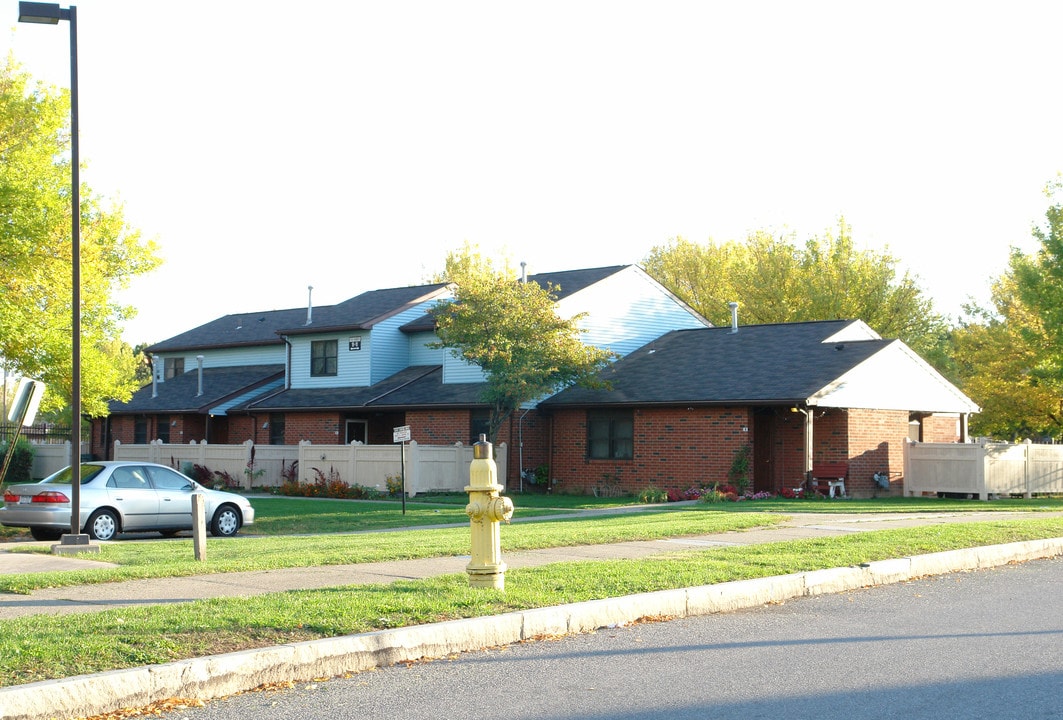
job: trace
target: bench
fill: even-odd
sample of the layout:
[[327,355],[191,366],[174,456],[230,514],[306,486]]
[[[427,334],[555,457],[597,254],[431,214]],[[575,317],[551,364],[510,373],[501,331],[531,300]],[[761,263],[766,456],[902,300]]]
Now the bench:
[[833,463],[813,463],[810,490],[821,490],[821,484],[827,486],[829,497],[834,498],[837,489],[841,497],[846,497],[845,482],[848,472],[848,463],[840,462]]

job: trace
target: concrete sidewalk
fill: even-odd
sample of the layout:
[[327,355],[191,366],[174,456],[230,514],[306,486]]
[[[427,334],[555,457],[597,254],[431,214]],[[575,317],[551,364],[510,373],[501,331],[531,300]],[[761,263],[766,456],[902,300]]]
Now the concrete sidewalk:
[[[848,591],[936,574],[989,567],[1063,555],[1063,537],[874,562],[865,565],[643,594],[486,617],[288,644],[163,664],[0,688],[0,718],[7,720],[40,720],[98,715],[175,698],[208,700],[270,684],[296,682],[347,675],[382,666],[439,657],[544,637],[556,637],[636,622],[643,618],[676,618],[731,611],[818,594]],[[16,618],[29,615],[95,612],[111,608],[187,602],[202,599],[424,577],[464,571],[468,558],[445,558],[134,581],[38,591],[26,596],[0,594],[0,618]],[[740,545],[842,535],[857,532],[961,522],[1058,517],[1063,513],[1011,513],[981,512],[879,515],[799,514],[780,526],[704,536],[503,554],[510,568],[580,560],[636,558],[699,547]],[[91,559],[14,553],[0,544],[0,572],[32,572],[77,568],[101,564]]]
[[[447,557],[370,563],[213,574],[187,577],[142,580],[44,589],[25,595],[0,594],[0,620],[30,615],[95,612],[115,607],[172,604],[216,597],[238,597],[285,591],[420,578],[464,572],[469,557]],[[562,562],[604,559],[634,559],[686,549],[714,546],[743,545],[842,535],[857,532],[948,523],[1043,517],[1060,514],[996,512],[869,515],[795,514],[780,525],[743,531],[663,540],[580,546],[507,553],[503,529],[503,558],[510,569]],[[92,559],[93,555],[65,556],[10,552],[29,543],[0,544],[0,574],[71,570],[110,566]]]

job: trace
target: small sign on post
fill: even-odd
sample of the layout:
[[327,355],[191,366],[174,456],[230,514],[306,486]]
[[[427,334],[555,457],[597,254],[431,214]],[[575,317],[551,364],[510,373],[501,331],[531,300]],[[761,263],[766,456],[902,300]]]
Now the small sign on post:
[[401,491],[402,503],[402,514],[405,515],[406,511],[405,467],[405,443],[411,440],[411,429],[409,425],[406,425],[393,428],[393,442],[402,443],[400,454],[401,481],[402,485]]

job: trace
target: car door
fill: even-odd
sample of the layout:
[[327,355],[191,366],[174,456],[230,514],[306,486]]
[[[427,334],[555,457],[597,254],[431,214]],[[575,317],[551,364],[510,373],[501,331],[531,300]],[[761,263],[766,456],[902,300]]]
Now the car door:
[[147,466],[148,475],[159,497],[159,514],[156,528],[175,529],[192,529],[192,495],[195,487],[191,480],[177,472],[162,466]]
[[159,496],[149,481],[145,469],[139,466],[120,466],[114,468],[106,483],[107,493],[110,502],[119,512],[122,517],[122,530],[130,531],[154,527],[159,513]]

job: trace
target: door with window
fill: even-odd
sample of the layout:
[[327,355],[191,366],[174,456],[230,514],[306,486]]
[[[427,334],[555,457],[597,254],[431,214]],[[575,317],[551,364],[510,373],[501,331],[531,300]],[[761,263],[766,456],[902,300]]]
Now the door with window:
[[356,441],[360,443],[367,444],[368,432],[368,421],[363,419],[347,419],[346,423],[345,444],[350,444]]
[[115,468],[107,482],[107,494],[114,506],[122,508],[122,529],[127,531],[155,527],[159,510],[159,499],[155,489],[151,486],[144,468],[137,466],[121,466]]

